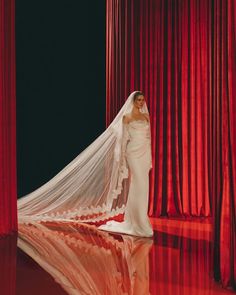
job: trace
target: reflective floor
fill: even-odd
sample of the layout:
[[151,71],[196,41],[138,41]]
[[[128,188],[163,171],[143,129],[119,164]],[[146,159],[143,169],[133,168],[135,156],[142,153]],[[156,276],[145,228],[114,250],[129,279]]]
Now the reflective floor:
[[221,288],[220,284],[213,281],[212,258],[211,223],[209,219],[177,220],[160,218],[151,220],[155,231],[154,238],[143,238],[112,234],[106,232],[98,231],[95,226],[67,223],[56,223],[20,225],[18,238],[14,236],[0,239],[0,284],[3,295],[40,295],[46,294],[55,295],[70,294],[107,295],[130,294],[139,295],[154,294],[173,295],[230,294],[234,292]]

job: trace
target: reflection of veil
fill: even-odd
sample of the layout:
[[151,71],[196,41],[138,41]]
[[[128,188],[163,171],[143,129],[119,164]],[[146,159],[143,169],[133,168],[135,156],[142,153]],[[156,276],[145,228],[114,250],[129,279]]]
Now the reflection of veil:
[[97,230],[94,226],[83,224],[79,225],[56,223],[50,225],[31,222],[33,224],[29,225],[20,224],[19,229],[18,247],[31,257],[60,284],[63,289],[70,295],[83,294],[94,294],[101,295],[105,294],[124,295],[145,295],[149,294],[149,253],[153,243],[152,239],[139,237],[134,237],[123,235],[118,235],[117,239],[107,233]]
[[[58,220],[77,220],[81,222],[94,222],[104,220],[124,212],[126,203],[129,185],[127,164],[123,153],[127,139],[124,131],[123,116],[132,111],[134,94],[135,96],[136,91],[129,95],[125,103],[115,118],[105,131],[100,136],[54,177],[42,186],[18,200],[18,214],[20,222]],[[148,113],[146,102],[140,112]]]

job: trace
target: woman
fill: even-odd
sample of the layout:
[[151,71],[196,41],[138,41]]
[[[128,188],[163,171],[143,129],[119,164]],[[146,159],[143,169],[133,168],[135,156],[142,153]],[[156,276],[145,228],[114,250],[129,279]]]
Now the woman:
[[[125,103],[113,121],[103,133],[62,170],[50,180],[39,188],[23,197],[18,200],[18,219],[19,223],[28,223],[37,221],[41,223],[49,221],[66,222],[87,222],[97,224],[97,223],[114,217],[125,212],[124,223],[118,225],[123,227],[117,230],[117,223],[106,224],[109,228],[102,227],[104,229],[122,232],[125,225],[125,232],[133,235],[152,236],[152,230],[147,216],[148,194],[148,174],[151,167],[150,126],[147,106],[144,99],[144,95],[138,91],[134,91],[127,99]],[[129,182],[129,176],[131,176],[131,182]],[[132,222],[132,226],[126,226]],[[78,135],[82,138],[84,134]]]
[[147,215],[148,205],[149,183],[149,171],[152,165],[151,160],[150,122],[149,119],[149,114],[142,112],[145,102],[144,94],[141,92],[136,92],[133,97],[133,107],[131,113],[124,115],[123,122],[125,131],[124,136],[129,140],[125,140],[126,145],[125,148],[125,153],[128,164],[131,179],[127,202],[125,211],[124,220],[123,222],[110,221],[105,224],[100,226],[99,229],[129,234],[137,236],[150,237],[153,235],[153,231]]

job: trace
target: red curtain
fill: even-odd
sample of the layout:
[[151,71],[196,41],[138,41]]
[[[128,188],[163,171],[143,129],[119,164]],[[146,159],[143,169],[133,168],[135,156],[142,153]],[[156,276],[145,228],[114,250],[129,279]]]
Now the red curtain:
[[16,135],[15,92],[15,22],[14,15],[15,11],[14,0],[0,0],[0,235],[8,233],[17,229],[16,204]]
[[236,92],[234,87],[236,66],[236,25],[235,0],[107,0],[107,41],[106,74],[107,88],[106,99],[107,109],[106,124],[110,123],[130,93],[135,90],[144,90],[149,108],[151,119],[153,167],[150,177],[150,197],[149,212],[150,216],[210,216],[214,212],[215,236],[215,256],[216,270],[215,277],[221,280],[226,285],[234,285],[236,276],[235,249],[236,217],[235,219],[236,187]]
[[214,262],[215,278],[223,283],[224,286],[233,286],[236,290],[236,90],[235,86],[236,80],[236,0],[229,1],[217,0],[214,3],[214,24],[213,28],[214,32],[214,60],[213,83],[213,95],[214,99],[213,110],[213,178],[214,216]]
[[127,1],[116,0],[107,2],[107,125],[109,124],[131,91],[140,89],[145,93],[151,116],[153,168],[151,172],[150,199],[149,212],[151,216],[209,216],[211,212],[211,189],[209,181],[212,177],[211,161],[212,141],[212,60],[212,13],[211,0],[183,0],[179,1],[161,0],[135,0]]

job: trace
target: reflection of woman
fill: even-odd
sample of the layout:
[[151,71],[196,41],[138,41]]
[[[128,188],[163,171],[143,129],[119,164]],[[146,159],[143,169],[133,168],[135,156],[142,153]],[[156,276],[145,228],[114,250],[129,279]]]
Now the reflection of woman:
[[125,114],[123,118],[124,130],[123,137],[124,135],[124,150],[130,173],[131,180],[125,212],[124,218],[123,222],[110,221],[105,224],[100,226],[99,228],[105,230],[130,234],[140,236],[145,236],[149,237],[153,235],[153,231],[147,215],[149,187],[149,171],[151,167],[151,148],[150,129],[149,114],[145,112],[142,112],[145,102],[144,96],[142,92],[136,92],[133,96],[133,106],[131,112]]
[[124,222],[120,223],[112,221],[101,227],[99,229],[110,230],[140,236],[148,237],[154,235],[147,215],[148,197],[148,175],[151,167],[150,128],[148,111],[143,94],[138,91],[131,93],[119,112],[106,130],[72,161],[50,180],[39,188],[18,200],[18,219],[19,223],[25,223],[51,221],[66,221],[95,223],[111,219],[121,214],[125,213]]

